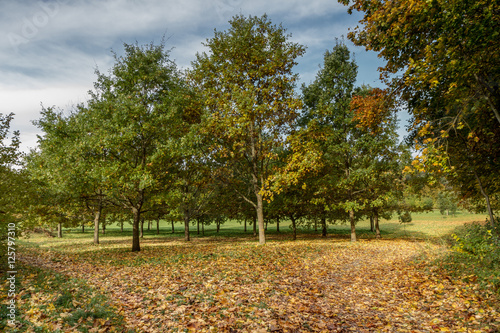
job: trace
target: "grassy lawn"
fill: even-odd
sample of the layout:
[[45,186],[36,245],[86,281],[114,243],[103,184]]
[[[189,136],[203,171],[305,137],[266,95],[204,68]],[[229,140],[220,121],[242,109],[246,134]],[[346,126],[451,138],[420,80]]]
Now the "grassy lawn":
[[13,332],[347,332],[493,332],[500,329],[500,318],[496,294],[479,289],[472,279],[456,279],[431,262],[450,251],[444,242],[431,241],[448,236],[465,222],[484,221],[486,216],[462,213],[444,219],[438,212],[414,214],[412,223],[401,225],[397,220],[381,221],[382,240],[376,240],[370,231],[368,221],[361,221],[357,227],[360,242],[349,243],[349,226],[330,224],[326,238],[312,228],[301,228],[297,241],[291,241],[291,231],[286,222],[282,223],[278,234],[275,225],[268,225],[266,246],[259,246],[249,224],[246,234],[242,224],[232,221],[225,223],[217,234],[214,225],[205,227],[205,236],[197,235],[196,226],[192,227],[192,242],[184,242],[184,229],[177,223],[173,235],[169,221],[161,221],[160,235],[156,235],[156,223],[141,241],[141,252],[131,253],[131,225],[126,225],[123,234],[118,225],[109,225],[98,246],[92,244],[93,229],[88,229],[83,234],[79,228],[66,230],[62,239],[36,234],[20,241],[20,265],[17,288],[18,326],[3,327]]
[[[412,214],[412,222],[401,224],[396,216],[390,220],[380,219],[380,226],[382,237],[391,239],[402,238],[414,238],[422,240],[426,240],[451,234],[455,228],[464,224],[476,221],[485,221],[486,215],[458,211],[455,216],[443,216],[437,211],[432,212]],[[243,222],[229,220],[222,224],[218,234],[214,224],[204,226],[204,236],[200,228],[200,234],[197,233],[197,226],[194,224],[190,226],[191,237],[236,237],[249,238],[253,237],[252,225],[247,224],[247,229],[245,233]],[[175,233],[171,234],[171,221],[160,220],[160,236],[156,232],[156,224],[154,220],[151,230],[147,230],[147,223],[145,223],[144,230],[145,237],[163,239],[184,237],[184,224],[177,222],[174,226]],[[119,224],[115,223],[106,226],[106,235],[100,234],[101,240],[116,240],[123,236],[130,237],[132,232],[132,225],[126,222],[122,233]],[[276,232],[276,223],[269,223],[266,235],[277,240],[291,236],[292,232],[289,220],[282,220],[280,224],[280,233]],[[328,224],[328,230],[329,236],[342,238],[342,235],[350,235],[350,226],[346,224]],[[93,229],[87,227],[85,233],[81,234],[81,228],[65,229],[67,236],[73,239],[84,239],[92,242],[91,236]],[[370,230],[370,224],[369,220],[358,221],[356,228],[358,237],[364,239],[375,237]],[[299,225],[298,235],[303,237],[309,235],[322,234],[319,224],[316,232],[313,225]]]

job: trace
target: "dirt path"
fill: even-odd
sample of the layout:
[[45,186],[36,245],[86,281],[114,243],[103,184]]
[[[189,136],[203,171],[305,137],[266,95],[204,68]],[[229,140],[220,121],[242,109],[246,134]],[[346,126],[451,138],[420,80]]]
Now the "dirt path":
[[374,241],[353,243],[322,241],[278,242],[259,247],[252,243],[216,243],[143,247],[144,251],[139,254],[127,252],[104,256],[92,254],[75,255],[68,253],[44,252],[29,250],[23,254],[22,261],[27,264],[51,269],[69,276],[86,280],[88,284],[99,289],[112,299],[130,327],[140,332],[174,332],[186,329],[198,332],[409,332],[497,332],[500,328],[500,316],[477,291],[476,287],[444,276],[437,271],[428,271],[424,263],[415,263],[415,259],[423,253],[433,253],[439,249],[435,246],[403,241]]

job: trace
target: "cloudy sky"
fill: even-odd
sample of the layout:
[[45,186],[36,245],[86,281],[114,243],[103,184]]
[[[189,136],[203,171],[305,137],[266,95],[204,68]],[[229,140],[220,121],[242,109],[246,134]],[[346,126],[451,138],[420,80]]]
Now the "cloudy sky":
[[[230,18],[237,14],[260,16],[266,13],[273,23],[283,25],[292,36],[292,40],[306,46],[307,50],[294,71],[300,75],[301,82],[309,83],[313,80],[322,60],[325,50],[333,48],[336,39],[347,35],[349,29],[356,26],[360,16],[347,14],[346,8],[333,0],[200,0],[81,0],[0,0],[0,114],[16,113],[11,129],[20,129],[23,151],[36,147],[37,130],[30,121],[38,119],[42,103],[45,107],[54,106],[63,109],[70,109],[73,105],[87,101],[87,91],[93,88],[95,67],[104,72],[113,66],[112,50],[121,55],[123,43],[159,43],[164,34],[168,39],[167,48],[173,48],[171,56],[180,68],[188,68],[198,52],[204,51],[202,42],[213,36],[214,30],[227,30]],[[367,52],[362,48],[357,48],[347,41],[359,66],[358,82],[380,87],[377,69],[382,63],[373,52]]]

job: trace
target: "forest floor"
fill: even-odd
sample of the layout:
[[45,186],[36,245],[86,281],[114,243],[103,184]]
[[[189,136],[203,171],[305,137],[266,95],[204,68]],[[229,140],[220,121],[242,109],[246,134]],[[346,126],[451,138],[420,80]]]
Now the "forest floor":
[[[22,323],[10,329],[14,332],[295,332],[500,332],[499,304],[495,294],[478,288],[473,276],[457,279],[450,276],[433,261],[450,250],[442,243],[404,239],[377,240],[362,239],[356,243],[330,236],[325,238],[315,235],[302,235],[296,242],[273,235],[265,246],[258,246],[254,239],[230,237],[224,238],[194,238],[189,244],[179,239],[144,238],[139,253],[129,252],[130,239],[107,239],[97,246],[75,239],[45,246],[33,239],[20,248],[19,259],[24,268],[19,284],[17,301]],[[100,294],[106,307],[98,311],[90,308]],[[51,281],[61,285],[55,290]],[[89,288],[85,294],[79,288]]]

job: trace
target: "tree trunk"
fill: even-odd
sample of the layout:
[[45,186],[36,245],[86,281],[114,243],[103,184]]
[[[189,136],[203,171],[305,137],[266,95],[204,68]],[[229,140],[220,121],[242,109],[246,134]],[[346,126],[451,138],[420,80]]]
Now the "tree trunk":
[[82,222],[82,233],[85,233],[85,226]]
[[159,227],[160,223],[160,217],[158,217],[156,221],[157,223],[157,235],[161,234],[160,233],[160,225]]
[[324,215],[321,217],[322,233],[322,237],[326,237],[327,235],[327,230],[326,217]]
[[314,227],[316,233],[318,231],[317,220],[315,217],[314,222]]
[[203,220],[201,224],[202,226],[202,234],[204,237],[204,224]]
[[190,241],[190,235],[189,231],[190,217],[188,211],[185,211],[184,214],[184,218],[185,236],[185,241]]
[[268,225],[269,219],[265,219],[265,226],[264,230],[267,231],[268,229]]
[[257,217],[259,225],[259,244],[263,245],[264,244],[266,243],[265,236],[264,222],[263,205],[263,199],[261,194],[257,193],[256,192],[257,198]]
[[244,231],[246,234],[247,230],[247,220],[245,217],[244,222]]
[[99,204],[95,213],[94,214],[94,244],[99,244],[99,229],[101,214],[102,210],[102,206]]
[[175,232],[174,225],[174,221],[172,218],[171,223],[171,229],[172,229],[171,233],[174,234]]
[[150,231],[151,229],[151,222],[152,224],[151,220],[148,220],[147,230]]
[[493,213],[491,206],[489,195],[485,191],[481,181],[475,170],[473,170],[474,174],[479,186],[481,194],[482,194],[484,198],[485,198],[487,211],[489,215],[490,219],[490,224],[493,229],[495,226],[495,221]]
[[253,218],[253,236],[256,236],[257,234],[257,215],[254,215]]
[[143,218],[141,219],[140,228],[140,238],[143,238],[144,234],[144,222],[145,222]]
[[216,232],[219,233],[220,227],[220,222],[219,218],[216,218]]
[[354,211],[352,208],[349,212],[350,221],[351,231],[351,242],[355,242],[357,241],[355,227],[355,218]]
[[199,236],[200,232],[200,221],[198,217],[197,219],[197,233]]
[[276,219],[277,231],[277,233],[280,233],[279,226],[280,220],[278,216]]
[[374,218],[372,214],[370,217],[370,228],[371,232],[375,232]]
[[124,223],[122,220],[120,223],[121,232],[125,231],[124,230]]
[[140,235],[139,231],[140,217],[140,209],[138,209],[134,207],[133,209],[132,207],[133,219],[133,237],[132,252],[136,252],[140,251]]
[[62,238],[63,237],[62,234],[62,223],[58,223],[57,228],[57,236],[58,238]]
[[381,237],[379,226],[379,220],[378,211],[375,211],[374,214],[373,218],[374,222],[376,237],[378,239],[382,238]]
[[102,234],[104,235],[106,232],[106,220],[105,215],[102,215],[102,223],[101,221],[102,229]]
[[296,240],[296,218],[295,220],[294,216],[290,216],[291,221],[292,223],[293,239],[294,240]]

